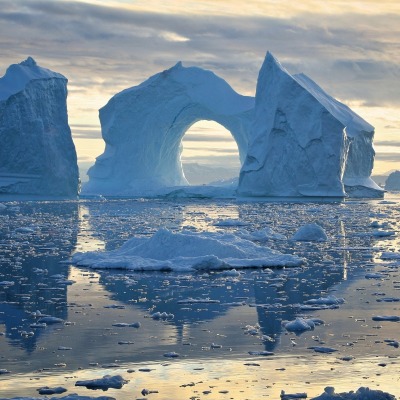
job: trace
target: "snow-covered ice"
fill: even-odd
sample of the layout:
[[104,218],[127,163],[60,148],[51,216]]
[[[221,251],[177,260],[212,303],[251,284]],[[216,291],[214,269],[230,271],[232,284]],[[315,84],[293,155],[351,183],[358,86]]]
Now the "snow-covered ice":
[[133,237],[118,249],[108,252],[98,252],[78,253],[73,256],[72,260],[74,264],[85,266],[98,269],[110,268],[129,269],[139,271],[182,271],[215,270],[235,268],[241,268],[301,266],[305,261],[298,257],[281,253],[265,247],[259,246],[249,241],[232,234],[224,234],[204,232],[200,233],[187,232],[183,233],[174,233],[166,229],[161,229],[150,238]]
[[297,241],[314,241],[323,242],[328,240],[328,238],[325,231],[324,230],[320,225],[314,223],[312,224],[308,224],[303,226],[298,229],[291,239]]

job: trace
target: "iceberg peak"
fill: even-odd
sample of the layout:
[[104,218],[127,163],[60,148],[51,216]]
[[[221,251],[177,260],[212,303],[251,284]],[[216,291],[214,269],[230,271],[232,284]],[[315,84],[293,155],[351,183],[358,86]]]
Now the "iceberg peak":
[[37,64],[35,60],[31,57],[30,56],[25,60],[20,63],[20,65],[21,65],[29,67],[33,67],[37,66]]

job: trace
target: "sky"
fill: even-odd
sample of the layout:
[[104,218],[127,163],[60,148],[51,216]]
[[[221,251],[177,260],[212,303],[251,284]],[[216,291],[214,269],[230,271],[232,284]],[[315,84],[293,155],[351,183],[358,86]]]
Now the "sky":
[[[104,149],[98,117],[98,109],[105,105],[112,96],[122,90],[139,84],[149,77],[182,61],[184,66],[197,66],[211,70],[224,79],[240,94],[254,96],[259,69],[268,49],[290,73],[304,72],[329,93],[349,106],[375,127],[374,145],[376,152],[374,174],[381,174],[400,167],[400,2],[396,0],[369,1],[317,0],[288,1],[280,0],[88,0],[0,0],[0,76],[4,75],[6,68],[31,56],[42,66],[61,73],[68,78],[68,105],[69,121],[81,166],[88,167]],[[239,162],[235,145],[228,131],[214,123],[197,123],[184,137],[183,161],[233,166]]]

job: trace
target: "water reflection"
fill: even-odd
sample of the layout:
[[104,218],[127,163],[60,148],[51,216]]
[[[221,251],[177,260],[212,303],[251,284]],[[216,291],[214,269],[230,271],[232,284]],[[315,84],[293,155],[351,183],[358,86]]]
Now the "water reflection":
[[[160,346],[167,351],[180,350],[194,358],[204,357],[203,348],[216,341],[234,349],[232,355],[247,354],[248,349],[282,350],[282,320],[291,320],[301,313],[298,306],[311,298],[323,296],[345,280],[354,280],[362,273],[366,261],[372,262],[372,249],[385,243],[385,239],[372,237],[370,223],[377,218],[392,218],[391,223],[397,222],[382,204],[357,202],[347,204],[237,203],[226,201],[207,201],[189,200],[178,203],[161,200],[116,200],[104,201],[21,203],[11,205],[0,215],[0,282],[9,280],[13,284],[0,286],[0,324],[4,325],[5,338],[0,338],[0,352],[8,358],[15,357],[38,366],[59,364],[60,360],[73,369],[91,362],[114,362],[116,358],[128,361],[153,360],[163,356]],[[275,271],[271,274],[258,270],[244,272],[238,277],[218,273],[187,275],[159,273],[143,274],[125,272],[95,271],[72,268],[63,262],[75,251],[114,249],[134,235],[149,236],[162,226],[171,229],[238,231],[239,226],[217,227],[215,221],[228,218],[243,221],[247,230],[256,230],[268,226],[290,238],[300,225],[316,221],[327,231],[330,241],[326,243],[310,243],[286,241],[270,241],[263,244],[286,253],[296,254],[306,259],[309,265],[303,269]],[[73,326],[56,325],[34,330],[30,325],[36,320],[30,316],[36,311],[74,322]],[[259,334],[271,337],[274,341],[244,339],[244,326],[259,323]],[[142,329],[132,330],[113,328],[113,322],[142,322]],[[174,318],[156,322],[150,316],[157,311],[173,314]],[[55,353],[59,345],[71,346],[71,352]],[[23,349],[28,355],[12,354],[12,348]],[[134,342],[134,351],[126,351],[125,342]],[[126,307],[119,309],[104,308],[112,304]],[[211,325],[214,329],[213,336],[207,331]],[[35,360],[28,356],[35,353]],[[14,369],[23,368],[14,364]],[[65,281],[71,278],[75,283]],[[24,334],[33,331],[34,335]]]
[[78,222],[77,217],[78,206],[76,202],[39,202],[31,203],[27,202],[9,206],[7,211],[2,212],[0,219],[0,279],[3,283],[0,287],[0,324],[3,324],[5,337],[11,346],[21,348],[30,353],[35,351],[38,341],[42,335],[49,334],[49,330],[34,329],[30,326],[37,320],[31,315],[38,310],[43,314],[54,316],[64,320],[68,318],[67,295],[69,266],[58,263],[75,248]]

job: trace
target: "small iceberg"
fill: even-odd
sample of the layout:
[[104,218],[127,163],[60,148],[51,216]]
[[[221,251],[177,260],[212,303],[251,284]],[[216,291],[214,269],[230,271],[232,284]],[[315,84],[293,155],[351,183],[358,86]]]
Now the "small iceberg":
[[106,252],[98,252],[76,253],[71,260],[76,265],[99,269],[126,269],[138,271],[178,271],[221,270],[237,268],[298,267],[305,263],[304,259],[292,255],[284,254],[264,246],[260,246],[250,241],[233,234],[204,232],[200,233],[194,232],[188,232],[174,233],[164,228],[157,231],[151,238],[133,237],[118,249]]

